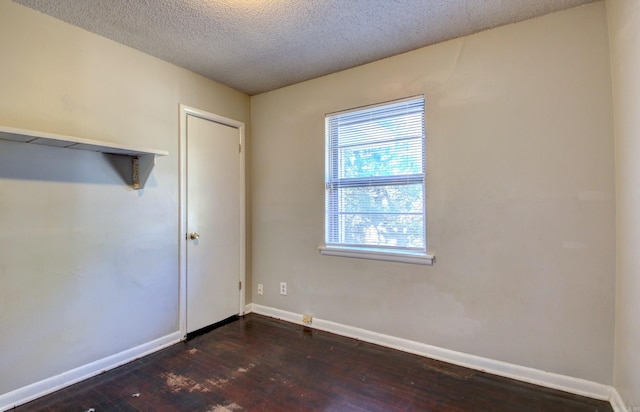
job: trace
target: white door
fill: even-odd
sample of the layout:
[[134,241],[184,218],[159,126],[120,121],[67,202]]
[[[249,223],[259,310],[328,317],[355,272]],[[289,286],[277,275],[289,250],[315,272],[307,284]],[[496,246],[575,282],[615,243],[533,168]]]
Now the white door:
[[244,273],[244,183],[240,147],[243,130],[234,126],[184,113],[186,125],[186,241],[186,332],[190,333],[241,313]]

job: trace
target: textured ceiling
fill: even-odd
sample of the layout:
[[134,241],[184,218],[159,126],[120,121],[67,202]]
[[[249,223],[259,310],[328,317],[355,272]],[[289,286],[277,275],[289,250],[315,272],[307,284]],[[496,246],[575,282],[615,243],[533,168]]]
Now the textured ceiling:
[[442,41],[583,4],[594,0],[13,0],[19,3],[190,70],[244,92],[253,95],[380,59]]

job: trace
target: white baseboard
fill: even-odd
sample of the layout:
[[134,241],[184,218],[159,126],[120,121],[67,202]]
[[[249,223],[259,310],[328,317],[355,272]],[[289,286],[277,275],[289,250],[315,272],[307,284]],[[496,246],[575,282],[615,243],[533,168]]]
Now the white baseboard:
[[[487,358],[455,351],[354,327],[320,319],[314,317],[310,327],[344,336],[430,358],[473,369],[549,388],[556,389],[570,393],[610,402],[615,412],[627,412],[624,403],[617,392],[613,387],[586,380],[558,374]],[[303,315],[253,303],[248,305],[250,309],[246,313],[252,312],[298,324],[305,325],[302,321]]]
[[610,402],[614,412],[629,412],[629,408],[625,405],[625,403],[620,395],[615,388],[612,387],[611,390]]
[[0,395],[0,411],[5,411],[28,402],[37,398],[61,389],[132,361],[167,347],[181,341],[181,336],[180,332],[176,332],[169,335],[93,362],[15,390],[4,394]]
[[250,303],[248,304],[246,304],[245,307],[243,315],[244,315],[248,314],[252,312],[252,304]]

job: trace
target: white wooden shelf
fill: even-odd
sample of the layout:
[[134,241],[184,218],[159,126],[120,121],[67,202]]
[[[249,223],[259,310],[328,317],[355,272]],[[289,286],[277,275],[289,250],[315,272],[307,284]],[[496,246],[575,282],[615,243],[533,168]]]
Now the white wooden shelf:
[[167,151],[136,147],[132,146],[82,138],[28,130],[9,127],[4,126],[0,126],[0,139],[26,143],[36,144],[82,150],[122,155],[135,156],[151,155],[164,156],[169,154]]
[[56,147],[97,152],[101,152],[110,155],[128,156],[132,158],[131,169],[132,185],[134,189],[142,188],[155,163],[155,156],[168,156],[168,151],[138,147],[134,146],[89,139],[43,132],[22,129],[4,126],[0,126],[0,140],[6,140],[16,142],[35,144]]

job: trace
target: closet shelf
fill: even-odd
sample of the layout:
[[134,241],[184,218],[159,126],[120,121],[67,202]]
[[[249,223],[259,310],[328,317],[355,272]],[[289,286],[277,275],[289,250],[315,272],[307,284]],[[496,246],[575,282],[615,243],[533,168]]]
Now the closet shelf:
[[162,150],[144,148],[128,145],[50,133],[28,130],[4,126],[0,126],[0,140],[35,144],[63,148],[99,152],[109,155],[115,155],[128,156],[132,158],[131,167],[131,184],[134,189],[139,189],[143,187],[149,175],[154,164],[156,156],[167,156],[170,152]]
[[81,150],[99,152],[110,154],[124,155],[136,157],[146,155],[167,156],[169,151],[136,147],[134,146],[76,137],[9,127],[4,126],[0,126],[0,139],[18,142],[28,143]]

